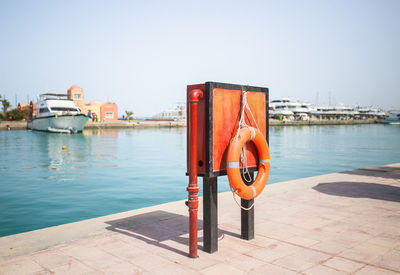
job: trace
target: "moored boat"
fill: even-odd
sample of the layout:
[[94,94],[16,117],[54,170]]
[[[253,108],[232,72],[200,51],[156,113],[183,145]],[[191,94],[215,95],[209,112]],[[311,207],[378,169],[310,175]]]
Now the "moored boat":
[[74,133],[81,132],[89,118],[86,115],[82,114],[78,107],[76,107],[73,101],[67,98],[67,95],[63,94],[41,94],[37,104],[37,114],[35,118],[33,118],[32,122],[28,124],[28,128],[34,130],[61,133]]
[[400,124],[400,110],[390,110],[389,113],[388,117],[383,120],[382,119],[382,123],[389,124]]

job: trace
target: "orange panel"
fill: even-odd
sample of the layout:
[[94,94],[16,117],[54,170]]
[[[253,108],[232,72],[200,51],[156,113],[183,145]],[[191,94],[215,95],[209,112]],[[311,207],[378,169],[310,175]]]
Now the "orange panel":
[[[241,114],[242,96],[242,92],[239,90],[232,90],[216,88],[213,91],[213,171],[219,171],[226,170],[226,156],[230,141],[235,135],[237,130]],[[247,94],[247,101],[255,120],[254,122],[250,113],[246,108],[245,115],[246,123],[251,126],[256,128],[258,127],[265,137],[266,121],[266,100],[265,93],[248,91]],[[247,158],[248,167],[257,167],[257,152],[254,145],[250,142],[246,146],[247,150],[246,154]]]
[[[268,136],[267,127],[267,107],[268,89],[264,88],[212,82],[207,82],[203,84],[191,85],[187,85],[187,122],[190,123],[189,100],[189,96],[192,90],[199,89],[203,91],[204,96],[200,99],[198,107],[198,175],[210,177],[226,174],[226,156],[228,147],[231,139],[236,133],[241,114],[242,96],[242,89],[247,90],[247,101],[255,118],[255,122],[251,117],[250,111],[246,110],[245,115],[246,123],[251,126],[257,128],[257,126],[264,136]],[[258,156],[254,145],[250,141],[247,145],[247,159],[248,167],[256,167]],[[189,124],[187,130],[187,152],[189,153]],[[187,154],[187,162],[189,157]]]

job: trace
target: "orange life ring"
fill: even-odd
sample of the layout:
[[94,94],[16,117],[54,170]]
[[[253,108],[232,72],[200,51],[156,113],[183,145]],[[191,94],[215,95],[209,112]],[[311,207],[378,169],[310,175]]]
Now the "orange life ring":
[[[263,190],[268,180],[270,169],[270,154],[268,145],[264,137],[260,131],[252,127],[247,127],[241,129],[237,138],[232,139],[228,149],[227,158],[227,173],[230,185],[237,195],[244,199],[250,200],[258,196]],[[240,171],[240,165],[239,161],[242,148],[248,141],[252,141],[257,148],[259,160],[259,167],[257,176],[252,185],[248,186],[243,182]]]

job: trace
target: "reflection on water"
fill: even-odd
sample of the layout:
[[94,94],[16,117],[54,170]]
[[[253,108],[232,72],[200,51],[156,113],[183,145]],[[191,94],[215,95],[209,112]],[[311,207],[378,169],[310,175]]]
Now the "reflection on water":
[[[55,134],[32,132],[33,135],[38,135],[39,139],[39,148],[43,148],[43,152],[47,152],[48,159],[47,157],[48,168],[50,172],[41,176],[42,179],[49,179],[57,181],[71,181],[81,179],[87,174],[88,163],[91,153],[91,140],[86,138],[80,134],[73,135]],[[66,150],[61,149],[66,145]]]
[[[43,133],[33,132],[34,135],[39,135],[40,139],[39,144],[43,146],[47,144],[46,148],[43,148],[48,155],[48,167],[51,172],[40,177],[43,179],[50,179],[60,181],[66,181],[79,180],[84,178],[90,168],[114,168],[118,167],[118,142],[114,142],[118,137],[118,130],[96,130],[86,130],[81,134],[72,135]],[[66,146],[66,150],[62,150],[62,146]]]
[[[188,179],[185,175],[186,169],[186,128],[159,128],[157,129],[133,129],[113,130],[103,129],[85,130],[82,134],[71,135],[24,131],[0,131],[0,202],[0,236],[16,233],[109,214],[186,198]],[[334,126],[270,127],[271,172],[269,184],[297,178],[362,167],[400,162],[400,128],[387,125],[359,125],[355,126]],[[227,177],[219,177],[219,191],[229,191]],[[66,151],[61,150],[63,145],[67,147]]]

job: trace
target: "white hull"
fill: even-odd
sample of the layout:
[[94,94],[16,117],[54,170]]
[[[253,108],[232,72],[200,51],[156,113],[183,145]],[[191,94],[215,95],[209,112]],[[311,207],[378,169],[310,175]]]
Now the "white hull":
[[399,125],[400,124],[400,120],[394,121],[387,120],[383,120],[382,123],[386,124]]
[[33,130],[53,132],[62,133],[75,133],[83,131],[84,126],[88,120],[88,117],[82,114],[78,115],[72,115],[52,116],[39,118],[35,118],[30,124],[30,128]]

